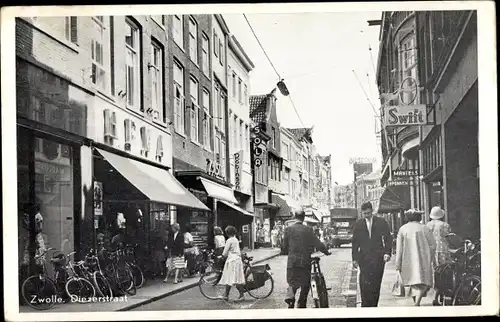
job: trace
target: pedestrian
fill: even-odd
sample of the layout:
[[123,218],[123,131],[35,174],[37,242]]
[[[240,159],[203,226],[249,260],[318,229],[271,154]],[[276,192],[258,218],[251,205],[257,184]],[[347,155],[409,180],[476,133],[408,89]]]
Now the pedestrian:
[[214,227],[214,252],[216,256],[218,256],[222,255],[225,246],[226,240],[224,236],[224,234],[222,230],[219,226],[215,226],[217,227]]
[[221,285],[226,285],[225,295],[221,298],[227,301],[232,286],[235,286],[239,292],[238,301],[244,300],[244,290],[243,286],[245,283],[244,271],[240,248],[238,239],[235,237],[237,232],[234,226],[227,226],[225,230],[226,234],[228,237],[222,255],[225,259],[225,263],[220,282],[218,283]]
[[[185,269],[184,248],[184,236],[180,231],[180,227],[178,223],[174,223],[171,227],[171,233],[169,237],[168,244],[169,256],[171,259],[171,264],[174,270],[175,268],[174,285],[182,281],[182,276],[181,271]],[[167,282],[168,274],[164,281]]]
[[313,228],[303,225],[305,214],[304,210],[300,210],[295,213],[296,222],[285,229],[284,242],[284,253],[288,255],[287,264],[287,281],[288,285],[287,295],[284,301],[288,304],[288,308],[294,308],[296,291],[300,288],[300,292],[297,304],[297,308],[306,308],[308,294],[310,289],[311,269],[311,256],[315,248],[327,255],[330,255],[329,251],[320,241],[314,233]]
[[154,242],[153,267],[153,277],[166,275],[165,269],[166,269],[165,265],[166,259],[166,252],[165,247],[167,246],[168,236],[167,232],[163,229],[159,229],[161,230],[157,232]]
[[363,218],[357,220],[353,228],[352,247],[352,254],[353,266],[360,269],[360,275],[359,282],[361,294],[362,307],[376,307],[379,301],[381,284],[384,271],[385,263],[389,261],[391,257],[392,237],[387,222],[383,219],[373,215],[373,208],[371,202],[366,202],[361,205],[361,211]]
[[273,248],[277,247],[278,241],[277,242],[278,234],[278,230],[276,225],[274,225],[273,229],[271,231],[271,240],[272,248]]
[[194,239],[191,233],[191,229],[190,225],[186,225],[185,231],[184,234],[184,253],[186,261],[186,269],[188,273],[190,276],[195,274],[196,261],[196,257],[195,253],[196,251],[194,245]]
[[[431,208],[430,217],[431,221],[427,225],[433,234],[436,243],[435,260],[435,265],[438,266],[452,262],[451,257],[449,249],[448,241],[446,240],[446,236],[451,233],[451,229],[448,223],[443,221],[444,217],[444,211],[438,206]],[[440,293],[436,292],[434,301],[433,302],[434,305],[439,305],[438,298]]]
[[257,232],[257,236],[258,244],[259,248],[264,246],[265,240],[265,233],[266,233],[262,224],[260,224],[258,229]]
[[412,297],[416,307],[420,305],[421,299],[426,296],[427,292],[433,286],[433,271],[432,269],[436,247],[436,243],[431,230],[425,225],[420,222],[422,218],[422,212],[415,209],[411,209],[405,212],[407,223],[400,228],[397,237],[396,264],[396,270],[400,274],[403,285],[411,287],[407,295]]

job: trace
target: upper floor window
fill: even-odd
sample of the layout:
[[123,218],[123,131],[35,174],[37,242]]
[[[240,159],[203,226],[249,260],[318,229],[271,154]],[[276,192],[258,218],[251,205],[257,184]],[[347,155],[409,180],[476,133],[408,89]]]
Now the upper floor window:
[[204,34],[202,36],[202,69],[204,74],[208,76],[209,76],[209,41],[208,37]]
[[242,80],[240,79],[238,79],[238,101],[241,105],[242,101]]
[[213,38],[214,42],[214,55],[217,57],[219,57],[220,53],[219,41],[217,33],[216,34],[214,30],[214,40]]
[[232,76],[232,94],[233,98],[236,98],[236,78],[237,78],[235,73],[233,71]]
[[244,102],[242,103],[247,104],[248,102],[248,89],[246,83],[244,86]]
[[224,63],[224,47],[223,38],[219,38],[219,45],[218,43],[219,49],[219,61],[222,66]]
[[204,113],[203,124],[202,122],[203,129],[202,134],[203,132],[203,144],[205,148],[210,149],[210,127],[209,129],[210,121],[210,106],[209,108],[210,100],[210,93],[205,88],[203,91],[202,101]]
[[70,42],[76,44],[78,43],[78,36],[77,21],[77,17],[73,16],[68,16],[70,17],[65,17],[65,39]]
[[163,49],[159,45],[152,41],[151,60],[151,64],[149,67],[149,71],[151,76],[152,96],[152,101],[153,119],[161,119],[163,111],[164,102],[163,97],[164,90],[163,89],[164,82],[163,81],[163,56],[164,58]]
[[249,150],[250,143],[249,140],[249,126],[247,125],[245,125],[245,147],[244,149],[247,153]]
[[190,79],[190,93],[192,104],[190,111],[190,115],[191,127],[190,136],[192,141],[197,142],[199,141],[199,131],[198,127],[199,121],[198,117],[199,113],[198,96],[198,84],[197,80],[192,77]]
[[139,109],[140,101],[140,81],[141,77],[140,72],[140,53],[141,55],[139,36],[139,29],[131,20],[127,19],[126,24],[125,40],[126,48],[126,88],[127,106],[135,109]]
[[244,140],[243,142],[244,134],[244,125],[242,120],[240,120],[240,124],[239,125],[240,129],[239,134],[239,138],[240,144],[239,149],[242,150],[244,146]]
[[289,158],[288,151],[289,153],[288,149],[288,145],[285,143],[283,143],[282,152],[283,150],[283,158],[286,160],[290,159]]
[[[401,42],[400,51],[400,60],[401,82],[410,77],[417,81],[417,67],[416,52],[415,35],[410,35],[412,36],[407,37]],[[408,92],[403,92],[403,99],[406,104],[412,100],[412,96],[416,93]],[[412,104],[416,104],[416,100],[414,100]]]
[[173,36],[174,40],[180,48],[184,49],[183,40],[183,25],[184,17],[180,15],[174,15],[173,18]]
[[166,16],[162,15],[152,15],[151,18],[158,24],[162,27],[164,28],[166,24]]
[[197,29],[197,25],[193,18],[189,18],[189,53],[191,60],[197,64],[198,64],[198,42]]
[[185,119],[184,108],[184,70],[182,66],[176,62],[174,62],[174,122],[175,130],[179,133],[184,134]]
[[272,128],[272,147],[275,148],[276,148],[276,129],[274,128]]
[[93,30],[91,39],[92,79],[92,83],[95,84],[98,89],[104,92],[108,92],[110,88],[110,60],[111,56],[110,49],[111,49],[110,42],[110,26],[107,22],[104,16],[96,16],[93,20]]

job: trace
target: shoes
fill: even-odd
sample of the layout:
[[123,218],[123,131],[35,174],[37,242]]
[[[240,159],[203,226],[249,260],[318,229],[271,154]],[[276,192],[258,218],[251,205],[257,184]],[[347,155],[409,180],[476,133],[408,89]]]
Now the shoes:
[[234,301],[238,302],[246,300],[245,299],[244,295],[242,294],[238,297],[239,298]]
[[285,303],[289,304],[288,305],[288,308],[294,308],[294,301],[295,303],[294,299],[285,299]]
[[167,281],[168,283],[168,277],[167,277],[162,281],[166,283]]

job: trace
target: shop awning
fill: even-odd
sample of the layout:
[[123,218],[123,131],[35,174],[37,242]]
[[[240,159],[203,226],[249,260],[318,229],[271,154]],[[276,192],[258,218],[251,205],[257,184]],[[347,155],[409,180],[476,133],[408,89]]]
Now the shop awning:
[[126,158],[100,149],[96,149],[110,164],[116,170],[148,198],[152,201],[174,205],[205,210],[209,211],[210,209],[191,193],[169,172],[163,169],[159,168],[131,159]]
[[313,216],[319,221],[321,221],[322,214],[316,209],[307,209],[305,212],[306,216]]
[[200,177],[200,179],[206,191],[210,197],[220,200],[222,200],[235,204],[239,203],[238,202],[234,196],[233,190],[229,188],[217,183],[204,178]]
[[378,213],[387,213],[398,212],[401,210],[405,210],[410,208],[410,193],[409,186],[386,186],[381,196],[380,201],[378,207]]
[[288,217],[292,216],[292,210],[288,204],[281,195],[277,195],[273,193],[272,196],[272,203],[276,204],[280,207],[279,208],[277,215],[279,217]]
[[251,216],[255,216],[253,214],[247,211],[236,205],[226,201],[222,200],[219,200],[217,201],[241,213],[245,215]]

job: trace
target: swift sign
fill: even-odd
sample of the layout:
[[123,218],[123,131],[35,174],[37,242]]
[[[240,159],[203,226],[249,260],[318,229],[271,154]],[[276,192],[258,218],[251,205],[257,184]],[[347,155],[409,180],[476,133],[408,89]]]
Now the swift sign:
[[427,125],[427,106],[423,104],[416,105],[409,105],[387,106],[385,107],[384,116],[384,123],[386,127],[393,126],[423,125]]

